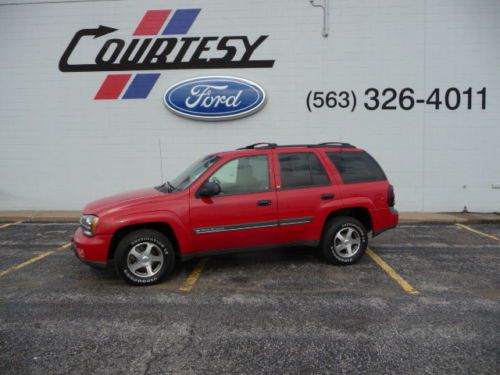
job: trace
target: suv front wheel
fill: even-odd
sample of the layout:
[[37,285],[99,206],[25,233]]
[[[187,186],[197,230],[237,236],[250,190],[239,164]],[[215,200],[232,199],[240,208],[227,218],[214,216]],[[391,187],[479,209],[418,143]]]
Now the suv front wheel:
[[115,256],[115,268],[117,272],[124,280],[133,285],[151,285],[159,282],[172,272],[175,264],[175,254],[173,245],[166,236],[155,230],[144,229],[132,232],[125,236],[119,243],[116,249]]
[[367,231],[363,225],[357,220],[351,217],[338,217],[331,220],[326,223],[320,247],[323,254],[330,263],[338,265],[343,265],[352,264],[359,260],[366,250],[368,243]]

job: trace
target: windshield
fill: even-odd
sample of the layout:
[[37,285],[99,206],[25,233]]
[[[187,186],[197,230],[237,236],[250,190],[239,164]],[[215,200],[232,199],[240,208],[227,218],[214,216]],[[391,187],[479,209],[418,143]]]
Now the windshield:
[[202,174],[216,162],[221,157],[214,155],[209,155],[200,160],[197,161],[192,164],[184,171],[179,175],[168,183],[173,190],[178,191],[184,190],[186,188],[199,178]]

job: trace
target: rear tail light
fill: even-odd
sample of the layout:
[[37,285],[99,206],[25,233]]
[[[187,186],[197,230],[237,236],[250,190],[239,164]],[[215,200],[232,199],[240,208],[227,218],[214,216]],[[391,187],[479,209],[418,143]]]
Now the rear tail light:
[[390,207],[394,207],[395,203],[395,198],[394,187],[391,185],[389,185],[388,190],[388,198],[387,196],[388,206]]

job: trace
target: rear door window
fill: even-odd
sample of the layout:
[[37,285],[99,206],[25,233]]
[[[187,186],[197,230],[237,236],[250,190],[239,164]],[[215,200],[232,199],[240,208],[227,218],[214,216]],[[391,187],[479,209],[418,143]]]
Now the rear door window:
[[328,176],[323,166],[317,156],[313,153],[303,152],[305,153],[282,153],[278,154],[279,163],[282,188],[294,188],[329,185],[330,183]]
[[345,184],[379,181],[387,180],[383,171],[376,161],[366,152],[357,152],[344,151],[340,152],[327,152],[328,156],[340,174]]

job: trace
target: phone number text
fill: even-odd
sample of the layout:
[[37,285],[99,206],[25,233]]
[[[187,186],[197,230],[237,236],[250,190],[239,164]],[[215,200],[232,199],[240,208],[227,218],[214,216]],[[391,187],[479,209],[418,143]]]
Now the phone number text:
[[465,89],[460,89],[456,87],[444,88],[434,88],[429,94],[422,96],[417,96],[414,89],[407,87],[400,89],[390,88],[378,89],[370,86],[361,95],[352,90],[344,90],[318,91],[310,90],[306,97],[306,105],[309,112],[322,109],[335,109],[346,110],[353,112],[357,109],[359,100],[361,102],[359,107],[369,111],[386,110],[399,110],[408,111],[420,106],[424,106],[436,110],[448,110],[453,111],[462,108],[469,110],[476,108],[482,110],[486,110],[486,86],[478,90],[469,87]]

